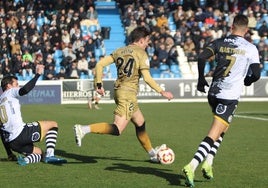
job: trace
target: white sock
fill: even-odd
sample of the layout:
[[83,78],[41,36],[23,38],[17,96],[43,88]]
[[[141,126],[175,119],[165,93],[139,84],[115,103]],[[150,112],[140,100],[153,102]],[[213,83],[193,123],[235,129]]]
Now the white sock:
[[54,149],[50,148],[48,148],[46,152],[46,157],[49,157],[54,156]]
[[193,158],[190,163],[190,165],[193,171],[195,171],[199,164],[198,160],[197,160],[194,158]]
[[210,165],[214,164],[213,163],[214,156],[212,154],[208,154],[206,158],[207,163]]
[[90,127],[89,125],[84,125],[86,126],[81,126],[82,131],[85,135],[86,134],[91,132]]
[[148,153],[150,157],[154,157],[156,154],[154,149],[152,148]]

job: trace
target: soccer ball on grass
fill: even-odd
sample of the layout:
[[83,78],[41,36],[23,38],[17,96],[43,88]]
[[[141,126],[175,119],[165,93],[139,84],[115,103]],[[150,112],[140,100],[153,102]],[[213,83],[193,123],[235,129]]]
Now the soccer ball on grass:
[[174,162],[175,158],[175,154],[173,150],[171,148],[167,147],[166,148],[160,149],[157,154],[157,157],[161,164],[166,164],[164,165],[171,164]]

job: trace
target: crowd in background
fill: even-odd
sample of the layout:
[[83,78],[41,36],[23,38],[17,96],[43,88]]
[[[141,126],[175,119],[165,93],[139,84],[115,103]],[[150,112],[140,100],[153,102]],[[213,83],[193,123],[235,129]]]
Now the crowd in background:
[[[0,76],[11,74],[19,76],[24,80],[30,79],[35,72],[35,66],[38,64],[45,64],[45,70],[42,79],[49,80],[72,78],[80,78],[82,74],[91,74],[97,62],[101,57],[96,55],[96,49],[102,49],[106,47],[100,29],[101,23],[98,22],[98,14],[95,9],[93,0],[83,0],[79,1],[69,0],[15,0],[13,1],[0,1]],[[178,59],[178,54],[176,46],[181,46],[189,61],[196,61],[197,55],[210,41],[229,34],[233,17],[239,13],[247,15],[249,19],[250,32],[248,34],[247,39],[252,41],[258,47],[260,54],[261,62],[268,61],[268,11],[268,1],[264,0],[191,0],[171,0],[167,1],[155,0],[143,0],[129,1],[117,0],[117,3],[120,8],[121,19],[126,32],[126,39],[130,32],[136,27],[141,25],[146,27],[152,31],[151,42],[147,50],[150,59],[151,67],[157,68],[162,64],[166,64],[169,66],[173,64],[179,64]],[[93,25],[97,26],[94,31],[84,34],[82,25],[88,26]]]

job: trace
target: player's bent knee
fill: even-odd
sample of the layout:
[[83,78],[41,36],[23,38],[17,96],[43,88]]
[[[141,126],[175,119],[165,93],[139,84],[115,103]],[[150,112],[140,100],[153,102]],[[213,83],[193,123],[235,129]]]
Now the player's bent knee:
[[120,133],[118,128],[117,125],[113,124],[111,124],[112,128],[112,133],[111,134],[116,136],[120,136]]

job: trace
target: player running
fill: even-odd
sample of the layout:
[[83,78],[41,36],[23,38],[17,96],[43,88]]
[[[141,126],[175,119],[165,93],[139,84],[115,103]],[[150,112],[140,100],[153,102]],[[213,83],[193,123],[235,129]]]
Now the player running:
[[[120,48],[116,50],[110,55],[105,57],[98,62],[96,68],[96,74],[95,79],[98,93],[104,96],[104,89],[102,83],[103,68],[115,62],[117,69],[117,73],[118,77],[114,85],[115,93],[114,99],[117,106],[114,112],[114,123],[98,123],[82,126],[78,124],[74,126],[76,142],[78,146],[81,146],[81,141],[85,134],[89,133],[108,134],[117,136],[121,135],[123,131],[130,121],[135,125],[137,138],[145,150],[149,155],[151,162],[159,162],[156,154],[159,147],[155,149],[152,147],[150,139],[146,131],[144,117],[137,103],[137,96],[139,84],[139,80],[141,76],[148,85],[163,96],[169,100],[173,98],[173,96],[171,92],[164,91],[152,78],[149,71],[149,60],[145,50],[150,39],[150,33],[145,27],[137,27],[130,35],[131,44],[125,47]],[[164,143],[160,148],[166,147]]]
[[256,46],[247,41],[244,37],[248,30],[248,18],[243,15],[237,15],[234,19],[232,27],[232,31],[231,35],[221,39],[216,40],[209,44],[199,56],[198,59],[198,67],[199,75],[197,89],[198,91],[205,92],[205,88],[208,84],[204,76],[204,69],[206,60],[215,55],[215,59],[217,63],[215,71],[213,75],[213,79],[208,92],[208,101],[214,115],[212,125],[207,136],[203,139],[198,148],[198,149],[193,158],[182,170],[186,177],[186,185],[194,188],[194,173],[199,164],[204,161],[202,168],[203,176],[208,179],[213,179],[213,174],[212,167],[213,159],[223,139],[223,137],[229,126],[238,104],[239,99],[244,85],[249,86],[260,78],[260,68],[259,55]]

